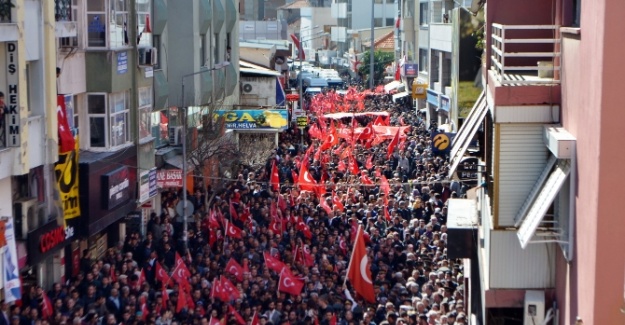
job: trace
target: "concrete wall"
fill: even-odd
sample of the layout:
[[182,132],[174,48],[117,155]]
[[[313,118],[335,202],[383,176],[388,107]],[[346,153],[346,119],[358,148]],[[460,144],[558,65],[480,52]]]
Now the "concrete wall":
[[267,78],[269,77],[263,77],[241,76],[241,83],[242,87],[247,84],[252,85],[252,91],[248,93],[241,91],[241,105],[265,105],[272,106],[276,104],[276,84],[275,77]]

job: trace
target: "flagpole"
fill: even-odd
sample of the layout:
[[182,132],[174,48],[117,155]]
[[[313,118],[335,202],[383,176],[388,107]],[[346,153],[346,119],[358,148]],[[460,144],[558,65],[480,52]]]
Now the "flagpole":
[[[346,271],[345,279],[344,280],[343,285],[347,285],[346,284],[350,269],[352,266],[354,256],[355,246],[357,244],[353,244],[354,248],[353,248],[351,253],[350,260],[348,267]],[[362,225],[359,225],[358,228],[356,236],[354,240],[354,243],[356,243],[361,233]]]

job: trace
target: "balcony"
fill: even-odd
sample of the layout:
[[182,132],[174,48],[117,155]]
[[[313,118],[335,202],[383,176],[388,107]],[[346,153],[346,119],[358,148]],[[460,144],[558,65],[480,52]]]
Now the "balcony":
[[553,25],[503,25],[493,23],[492,27],[491,44],[491,70],[494,70],[497,81],[503,85],[526,85],[549,84],[559,84],[559,63],[560,53],[558,44],[560,43],[559,26]]
[[487,71],[488,76],[489,104],[497,106],[536,105],[542,105],[546,103],[556,104],[560,103],[560,41],[559,26],[553,25],[505,25],[493,23],[491,27],[492,31],[487,54],[490,60],[483,63],[491,65]]

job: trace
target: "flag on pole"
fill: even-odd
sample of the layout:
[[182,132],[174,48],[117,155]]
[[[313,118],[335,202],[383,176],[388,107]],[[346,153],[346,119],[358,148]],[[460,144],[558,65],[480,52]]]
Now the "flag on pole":
[[304,282],[298,279],[287,269],[283,269],[283,270],[280,276],[280,280],[278,290],[295,296],[299,296],[304,286]]
[[351,256],[347,274],[349,280],[356,291],[359,294],[366,300],[371,303],[375,303],[376,301],[375,294],[372,281],[368,255],[365,245],[364,232],[362,225],[359,225],[357,231],[353,250]]

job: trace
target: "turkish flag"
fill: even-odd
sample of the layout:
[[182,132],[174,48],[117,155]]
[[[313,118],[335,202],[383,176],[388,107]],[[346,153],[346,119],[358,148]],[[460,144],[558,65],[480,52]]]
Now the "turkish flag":
[[298,182],[300,189],[309,191],[314,192],[315,190],[316,182],[312,177],[309,172],[307,166],[303,165],[300,171]]
[[47,295],[45,291],[43,293],[43,298],[41,312],[43,318],[46,319],[52,317],[54,313],[53,308],[51,301]]
[[178,293],[177,303],[176,308],[176,312],[178,313],[180,312],[186,307],[187,303],[187,298],[184,290],[182,289],[184,288],[179,288]]
[[269,226],[269,229],[275,234],[281,234],[282,232],[282,228],[280,224],[280,220],[276,219],[278,218],[273,218]]
[[335,128],[334,123],[331,123],[330,132],[326,137],[324,143],[321,145],[320,150],[322,151],[331,148],[339,143],[339,137]]
[[237,210],[235,206],[233,201],[231,200],[230,199],[229,208],[229,212],[232,219],[238,219],[238,215]]
[[176,252],[176,260],[175,265],[176,265],[173,271],[171,276],[174,280],[180,284],[188,284],[188,278],[191,277],[191,274],[187,267],[182,260],[180,256]]
[[366,300],[371,303],[375,303],[376,301],[375,294],[372,282],[369,261],[365,245],[364,232],[362,227],[360,224],[357,230],[353,251],[350,260],[347,276],[355,290],[359,294]]
[[383,116],[379,115],[378,115],[375,120],[374,119],[373,125],[380,126],[387,126],[389,125],[387,121]]
[[271,185],[274,191],[278,191],[279,189],[279,175],[278,170],[276,164],[276,160],[274,159],[272,164],[271,175],[271,181],[270,179]]
[[381,179],[380,184],[380,191],[381,189],[385,196],[386,197],[388,197],[390,190],[390,186],[388,181],[384,175],[381,175],[380,178]]
[[346,171],[346,167],[344,161],[342,160],[340,160],[338,164],[338,171],[342,172]]
[[223,290],[229,297],[230,300],[233,300],[241,298],[241,295],[234,284],[227,278],[226,277],[222,277],[221,281]]
[[[297,173],[293,170],[291,170],[291,175],[293,180],[293,184],[296,185],[298,184],[298,181],[299,177]],[[303,167],[303,164],[302,165]]]
[[144,322],[147,318],[149,313],[150,313],[148,307],[147,308],[147,303],[143,302],[145,303],[141,304],[141,315],[142,319]]
[[358,175],[359,173],[359,169],[357,161],[354,156],[350,156],[349,160],[348,161],[348,165],[350,173],[354,175]]
[[146,280],[145,271],[142,269],[139,275],[137,283],[137,290],[140,290],[141,286],[145,283]]
[[239,313],[230,305],[228,305],[228,313],[234,317],[238,324],[243,325],[244,325],[247,323]]
[[298,279],[289,271],[286,269],[284,269],[280,277],[280,280],[278,290],[292,295],[296,296],[300,295],[304,285],[304,282]]
[[365,166],[366,169],[372,169],[373,167],[373,156],[375,155],[371,154],[373,155],[369,155],[366,161]]
[[304,245],[302,249],[303,255],[302,253],[303,257],[304,264],[306,267],[310,267],[314,266],[314,258],[312,254],[311,255],[310,250],[308,246]]
[[162,291],[162,305],[164,309],[168,309],[168,305],[169,295],[167,291],[165,286],[163,286]]
[[397,130],[397,131],[394,136],[389,145],[388,148],[387,158],[390,159],[394,151],[394,150],[397,145],[399,141],[399,135],[400,137],[401,130]]
[[397,81],[401,80],[401,76],[399,64],[397,64],[396,67],[395,76],[394,76],[396,81]]
[[333,205],[339,209],[339,210],[343,212],[344,210],[344,206],[340,200],[341,199],[337,196],[333,190],[332,195],[332,201]]
[[284,199],[282,195],[278,195],[277,200],[277,204],[278,208],[282,211],[286,210],[287,206],[286,200]]
[[332,212],[332,209],[328,204],[325,198],[322,198],[320,201],[320,207],[322,207],[326,212],[329,216]]
[[220,278],[215,278],[213,282],[213,285],[211,289],[211,298],[216,299],[218,299],[224,302],[228,302],[229,299],[228,294],[223,287],[222,283]]
[[156,279],[162,283],[163,285],[167,285],[170,279],[169,275],[167,273],[163,267],[161,266],[159,262],[154,263],[157,265],[155,266],[156,272],[156,276],[155,274]]
[[257,313],[258,312],[254,312],[250,325],[260,325],[260,321],[258,316]]
[[221,325],[221,323],[219,319],[215,317],[211,316],[209,322],[209,324],[207,325]]
[[396,22],[395,26],[398,30],[400,28],[400,24],[401,20],[400,16],[398,16]]
[[285,264],[276,258],[272,256],[269,252],[264,252],[264,261],[268,268],[276,272],[277,273],[281,273],[282,271],[286,266]]
[[364,173],[361,173],[360,179],[361,179],[362,184],[367,185],[373,185],[373,181]]
[[300,40],[294,35],[296,34],[291,34],[290,36],[293,41],[293,42],[298,50],[298,59],[303,60],[305,60],[305,53],[301,45]]
[[[59,149],[59,153],[65,153],[71,151],[75,149],[75,139],[69,126],[66,114],[65,95],[57,95],[57,119],[58,127]],[[73,115],[71,118],[73,119]]]
[[237,227],[230,222],[226,221],[226,236],[233,238],[240,239],[242,238],[242,230]]
[[231,274],[234,275],[239,282],[243,281],[243,269],[241,265],[235,260],[231,257],[226,266],[226,271]]

